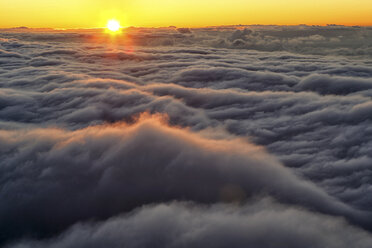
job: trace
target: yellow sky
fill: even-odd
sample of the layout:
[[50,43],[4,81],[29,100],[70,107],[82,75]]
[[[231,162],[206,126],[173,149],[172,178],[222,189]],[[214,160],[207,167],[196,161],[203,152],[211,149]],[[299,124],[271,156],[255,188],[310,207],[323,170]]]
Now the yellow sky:
[[247,24],[314,24],[318,25],[333,24],[356,25],[372,25],[372,0],[238,0],[0,0],[0,28],[20,26],[60,28],[84,28],[103,27],[108,19],[116,18],[121,21],[122,26],[168,26],[173,25],[181,27],[192,27],[218,25]]

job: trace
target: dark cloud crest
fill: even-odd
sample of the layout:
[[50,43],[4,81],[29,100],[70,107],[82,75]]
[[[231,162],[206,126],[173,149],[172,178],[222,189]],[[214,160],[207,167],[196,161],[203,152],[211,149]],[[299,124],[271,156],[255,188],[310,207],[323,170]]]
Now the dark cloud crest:
[[304,91],[308,90],[317,92],[321,94],[338,94],[343,95],[365,90],[370,90],[372,87],[372,81],[370,78],[364,79],[365,78],[342,77],[334,77],[332,78],[327,75],[318,75],[314,74],[305,78],[300,82],[296,86],[299,91]]
[[0,57],[3,58],[22,58],[23,56],[18,53],[14,52],[9,52],[5,50],[0,49]]

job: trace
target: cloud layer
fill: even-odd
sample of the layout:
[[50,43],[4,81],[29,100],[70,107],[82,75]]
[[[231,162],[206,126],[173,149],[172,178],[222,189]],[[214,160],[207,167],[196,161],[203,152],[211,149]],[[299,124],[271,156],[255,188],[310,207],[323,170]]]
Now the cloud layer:
[[198,206],[188,203],[177,203],[153,205],[141,208],[131,214],[112,218],[106,221],[93,224],[78,224],[74,226],[65,233],[57,238],[51,240],[38,242],[24,242],[11,247],[16,248],[22,248],[35,247],[39,248],[54,247],[58,248],[77,247],[158,247],[170,247],[174,248],[183,247],[254,247],[258,246],[271,248],[282,247],[296,248],[299,244],[303,247],[321,248],[325,247],[336,248],[357,247],[366,248],[371,246],[372,240],[369,234],[346,224],[344,221],[327,216],[319,215],[285,206],[276,204],[266,199],[261,201],[237,207],[229,205]]
[[367,247],[371,246],[372,221],[370,207],[372,151],[372,65],[370,61],[372,32],[369,27],[313,26],[280,27],[276,26],[234,26],[199,29],[145,29],[131,28],[119,39],[113,39],[94,30],[69,32],[25,32],[6,30],[0,33],[0,243],[9,247],[158,247],[227,247],[236,246],[283,247]]

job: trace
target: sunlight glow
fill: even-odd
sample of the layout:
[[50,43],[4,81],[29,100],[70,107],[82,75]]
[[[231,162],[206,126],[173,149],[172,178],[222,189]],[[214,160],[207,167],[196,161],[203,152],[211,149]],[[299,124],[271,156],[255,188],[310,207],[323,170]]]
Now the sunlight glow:
[[0,0],[0,28],[5,28],[25,26],[32,28],[98,28],[107,26],[107,20],[114,19],[120,23],[122,27],[132,26],[141,27],[166,27],[170,26],[185,27],[200,27],[222,25],[257,24],[295,25],[299,24],[318,25],[334,24],[353,25],[372,25],[372,7],[371,0],[317,0],[313,1],[307,0],[231,0],[227,2],[223,0],[141,0],[68,0],[59,1],[41,0]]
[[113,20],[109,20],[107,24],[107,29],[112,32],[116,32],[120,30],[121,27],[119,22],[117,20],[111,19]]

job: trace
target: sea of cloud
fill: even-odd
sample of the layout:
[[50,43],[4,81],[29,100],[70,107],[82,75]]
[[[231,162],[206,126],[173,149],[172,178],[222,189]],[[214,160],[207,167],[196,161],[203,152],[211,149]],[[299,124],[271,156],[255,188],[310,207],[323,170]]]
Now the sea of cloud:
[[128,28],[121,35],[113,36],[98,30],[74,30],[64,31],[13,29],[0,31],[0,245],[10,248],[125,247],[274,247],[367,247],[372,246],[372,27],[320,26],[233,26],[192,29],[171,27],[154,29]]

